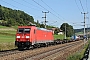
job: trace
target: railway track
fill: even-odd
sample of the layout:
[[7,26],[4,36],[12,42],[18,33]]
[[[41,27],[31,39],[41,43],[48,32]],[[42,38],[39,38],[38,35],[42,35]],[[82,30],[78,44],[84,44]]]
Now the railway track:
[[18,53],[21,53],[23,51],[18,51],[18,49],[13,49],[13,50],[1,51],[0,52],[0,57],[6,56]]
[[[24,60],[54,60],[54,58],[53,59],[50,56],[57,53],[60,52],[59,56],[62,52],[64,52],[64,51],[74,47],[74,46],[78,45],[78,43],[80,43],[79,41],[78,43],[73,43],[73,44],[70,44],[65,46],[63,46],[59,48],[59,47],[55,49],[46,52],[44,52],[40,54],[38,54],[29,58],[28,56],[27,59]],[[55,57],[54,55],[53,57]],[[60,60],[60,59],[57,59]],[[51,59],[50,58],[51,58]],[[56,59],[55,59],[56,60]],[[63,60],[63,59],[62,60]]]
[[81,43],[83,42],[81,41],[77,41],[75,42],[74,42],[63,44],[52,46],[40,48],[32,50],[21,51],[17,51],[17,53],[12,52],[12,54],[10,51],[10,55],[8,52],[4,54],[0,53],[0,60],[28,60],[29,59],[33,60],[40,59],[38,60],[45,58],[54,54],[57,52],[59,52],[69,48],[69,47],[73,48],[72,47]]
[[79,45],[68,46],[70,47],[65,47],[65,49],[61,49],[60,51],[55,52],[55,53],[41,59],[39,60],[66,60],[69,55],[74,53],[79,50],[82,49],[83,43]]

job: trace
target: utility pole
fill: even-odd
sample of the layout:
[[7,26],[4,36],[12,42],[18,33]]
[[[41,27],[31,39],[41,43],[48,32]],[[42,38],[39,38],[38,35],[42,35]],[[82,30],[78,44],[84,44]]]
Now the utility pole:
[[47,12],[43,12],[42,10],[42,13],[45,13],[45,17],[43,17],[41,18],[45,18],[45,24],[44,22],[45,25],[45,29],[46,27],[46,21],[47,23],[46,18],[46,13],[49,13],[49,11]]
[[66,38],[66,22],[65,24],[65,40]]
[[[87,13],[82,13],[81,11],[81,14],[84,14],[84,38],[86,34],[85,31],[85,24],[86,14],[89,14]],[[85,37],[84,39],[84,46],[85,44]]]
[[87,30],[86,34],[87,34],[86,36],[88,41],[88,24],[87,25]]

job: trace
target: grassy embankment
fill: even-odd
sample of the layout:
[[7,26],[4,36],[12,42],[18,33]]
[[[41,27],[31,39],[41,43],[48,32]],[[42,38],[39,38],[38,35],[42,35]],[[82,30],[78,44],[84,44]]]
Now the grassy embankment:
[[16,29],[11,27],[0,26],[0,51],[3,50],[7,50],[15,48],[14,44],[15,40]]
[[11,27],[0,26],[0,43],[8,43],[16,41],[15,40],[16,29],[12,28],[13,27],[9,28]]
[[81,60],[84,56],[84,54],[87,48],[90,43],[90,39],[88,42],[84,47],[84,48],[74,54],[69,56],[67,59],[68,60]]
[[54,39],[62,39],[60,40],[64,39],[64,35],[54,35]]
[[[58,39],[63,40],[65,37],[64,35],[54,35],[54,39]],[[70,39],[70,37],[66,37],[67,38],[65,39]]]

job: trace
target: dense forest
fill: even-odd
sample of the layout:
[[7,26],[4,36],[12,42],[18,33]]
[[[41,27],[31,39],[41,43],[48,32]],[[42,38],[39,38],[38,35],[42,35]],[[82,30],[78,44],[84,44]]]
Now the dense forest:
[[23,11],[18,10],[14,10],[10,8],[4,7],[0,5],[0,25],[6,26],[10,26],[21,25],[28,25],[30,21],[31,22],[34,23],[34,18]]

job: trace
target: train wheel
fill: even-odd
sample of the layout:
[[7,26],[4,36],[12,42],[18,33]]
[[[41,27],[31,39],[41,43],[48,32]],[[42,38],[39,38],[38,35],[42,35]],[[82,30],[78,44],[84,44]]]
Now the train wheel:
[[41,44],[37,44],[37,48],[40,48],[41,46]]
[[35,48],[33,44],[31,47],[32,50]]
[[41,45],[38,43],[33,45],[35,46],[33,47],[37,48],[40,48]]
[[30,48],[30,46],[26,47],[27,50],[31,49]]
[[24,49],[22,47],[18,47],[19,52],[20,51],[23,51]]
[[49,45],[49,43],[48,43],[45,44],[47,48]]

